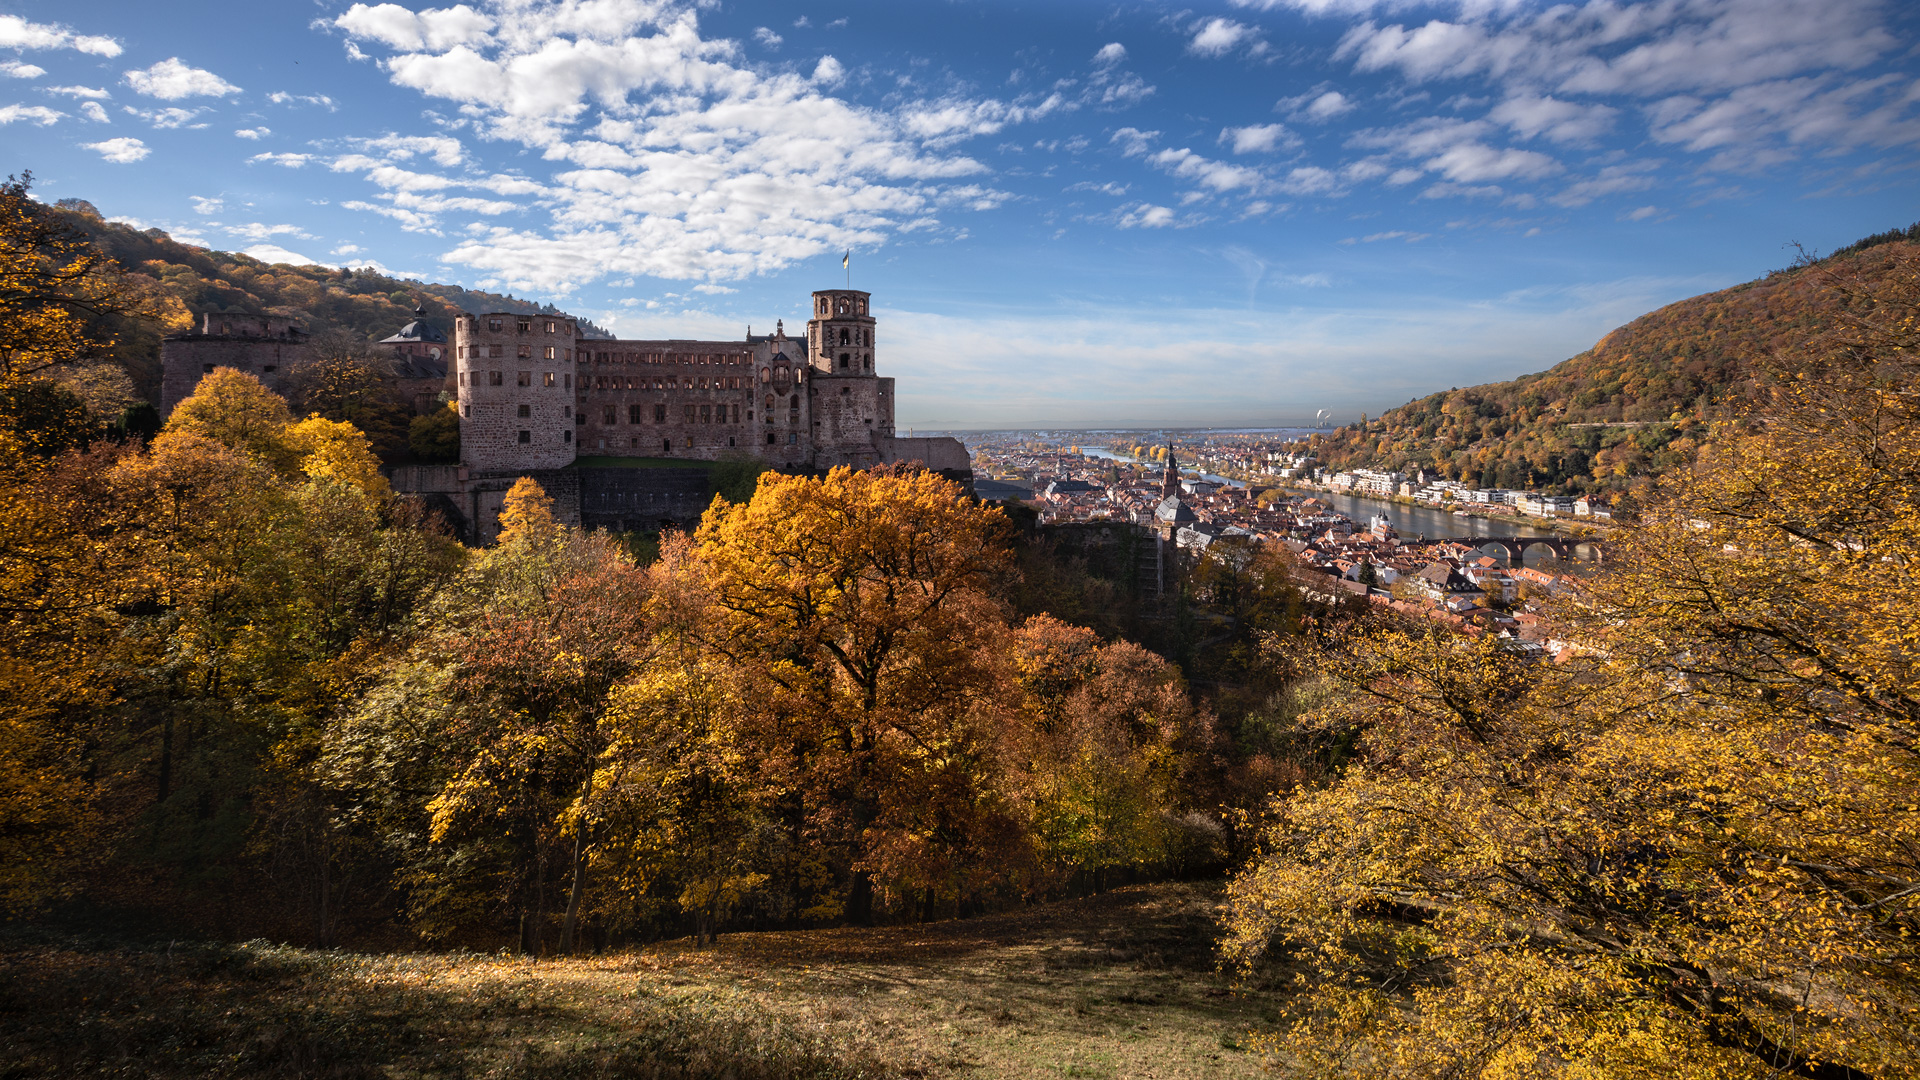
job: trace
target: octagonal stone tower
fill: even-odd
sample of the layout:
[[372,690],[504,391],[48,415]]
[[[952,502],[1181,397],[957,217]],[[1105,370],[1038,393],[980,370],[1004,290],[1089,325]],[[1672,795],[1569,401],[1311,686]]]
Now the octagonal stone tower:
[[573,319],[557,316],[492,313],[460,316],[455,323],[455,355],[463,464],[481,473],[564,468],[575,460],[573,404],[577,331]]
[[873,374],[875,320],[869,312],[870,293],[850,290],[825,290],[813,292],[813,313],[808,325],[809,362],[820,373],[840,375]]

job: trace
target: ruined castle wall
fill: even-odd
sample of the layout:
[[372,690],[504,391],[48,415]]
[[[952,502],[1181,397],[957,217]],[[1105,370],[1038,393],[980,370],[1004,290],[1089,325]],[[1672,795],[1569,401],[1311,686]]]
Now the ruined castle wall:
[[686,528],[696,524],[712,500],[708,467],[680,468],[582,468],[575,470],[580,476],[581,517],[585,526],[619,531],[649,531],[671,527]]
[[574,418],[576,329],[572,319],[555,316],[523,316],[505,313],[460,316],[455,323],[457,393],[461,416],[461,451],[463,463],[482,473],[564,468],[575,460]]
[[285,393],[285,378],[292,368],[306,358],[305,336],[287,319],[239,314],[204,313],[201,325],[191,332],[166,338],[161,345],[162,369],[160,411],[164,419],[180,401],[191,395],[202,377],[218,367],[229,367],[253,375],[275,393]]

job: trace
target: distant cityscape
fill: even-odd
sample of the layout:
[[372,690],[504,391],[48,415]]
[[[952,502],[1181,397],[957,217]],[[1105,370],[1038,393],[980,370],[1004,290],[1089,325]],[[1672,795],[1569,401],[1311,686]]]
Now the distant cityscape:
[[[1355,597],[1407,614],[1447,623],[1470,635],[1497,634],[1525,650],[1556,651],[1565,646],[1548,635],[1537,601],[1578,586],[1578,577],[1600,554],[1612,508],[1602,500],[1474,488],[1423,474],[1327,471],[1302,450],[1309,428],[1229,431],[1043,431],[941,432],[963,440],[971,456],[975,491],[984,500],[1030,505],[1044,525],[1126,523],[1153,529],[1187,559],[1236,556],[1273,543],[1288,549],[1303,588],[1324,598]],[[1175,457],[1178,479],[1171,491],[1165,465],[1168,452]]]

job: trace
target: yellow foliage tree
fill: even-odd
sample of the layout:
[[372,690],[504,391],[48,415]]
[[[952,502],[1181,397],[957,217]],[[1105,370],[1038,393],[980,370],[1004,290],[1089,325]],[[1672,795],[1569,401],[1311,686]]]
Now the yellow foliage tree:
[[1608,554],[1613,565],[1567,613],[1561,634],[1588,647],[1583,657],[1535,665],[1491,642],[1383,629],[1354,636],[1328,663],[1351,692],[1320,711],[1318,723],[1357,739],[1357,761],[1332,785],[1276,803],[1265,855],[1233,883],[1228,948],[1250,967],[1278,943],[1305,967],[1300,1008],[1269,1044],[1314,1076],[1897,1077],[1920,1071],[1920,985],[1912,959],[1920,928],[1920,610],[1920,413],[1920,259],[1868,287],[1838,279],[1843,325],[1771,372],[1771,397],[1694,470],[1670,478]]
[[379,472],[379,462],[373,453],[367,437],[351,423],[313,416],[288,427],[285,440],[299,457],[301,471],[313,480],[325,480],[351,485],[375,500],[383,500],[391,494],[390,484]]
[[553,514],[553,500],[536,481],[529,477],[518,478],[505,496],[499,518],[501,529],[498,539],[502,545],[531,542],[549,539],[557,535],[560,529]]
[[287,440],[287,431],[293,420],[286,401],[265,387],[256,376],[227,367],[219,367],[201,378],[193,394],[178,403],[163,430],[207,438],[236,451],[250,454],[286,473],[298,467],[300,451]]

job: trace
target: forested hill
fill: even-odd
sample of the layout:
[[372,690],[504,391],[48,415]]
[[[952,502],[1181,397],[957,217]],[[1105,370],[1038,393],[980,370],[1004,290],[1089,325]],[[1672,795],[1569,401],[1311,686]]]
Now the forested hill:
[[1828,271],[1856,271],[1870,280],[1892,272],[1896,255],[1920,253],[1920,225],[1867,238],[1811,265],[1771,273],[1760,279],[1665,306],[1611,332],[1590,349],[1544,372],[1508,381],[1434,393],[1364,422],[1316,437],[1314,452],[1329,467],[1434,471],[1479,486],[1575,493],[1621,489],[1688,459],[1708,436],[1710,422],[1738,408],[1752,387],[1755,360],[1808,342],[1826,326],[1840,303],[1826,283]]
[[[159,290],[179,301],[177,323],[211,310],[282,316],[293,319],[310,332],[345,331],[366,339],[385,338],[413,319],[416,306],[424,306],[429,322],[451,337],[452,321],[460,312],[560,313],[553,305],[449,285],[397,278],[367,270],[350,270],[312,265],[268,264],[244,254],[180,244],[161,229],[140,230],[125,224],[106,221],[92,205],[82,200],[64,200],[54,209],[130,272],[152,279]],[[113,327],[119,342],[114,357],[127,368],[140,392],[150,398],[158,392],[160,336],[176,328],[125,319]],[[584,319],[579,322],[589,336],[611,336]]]

